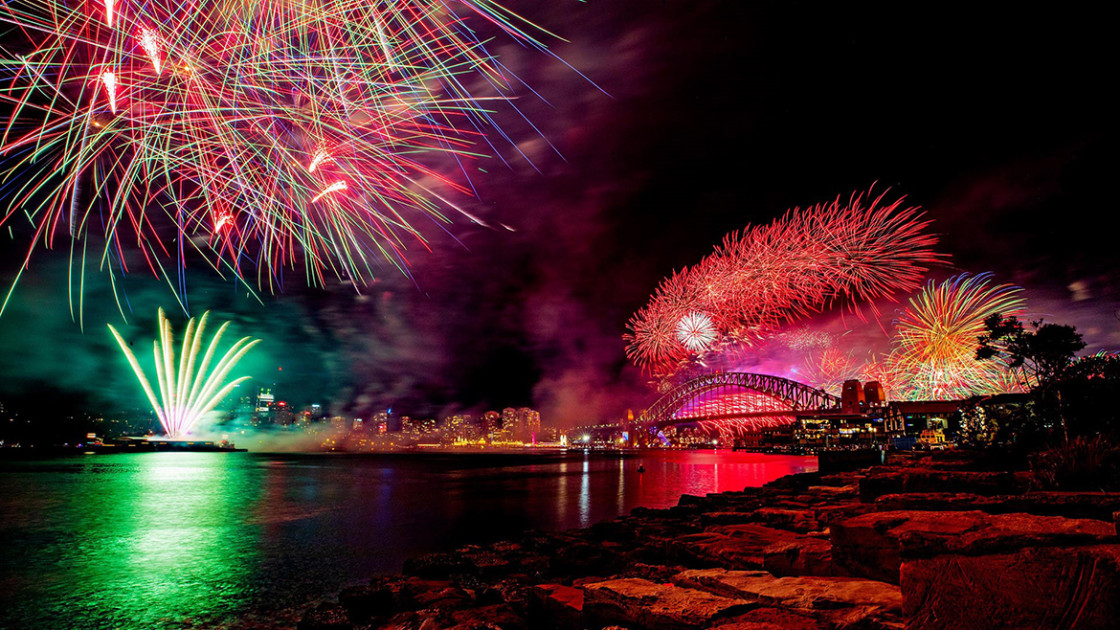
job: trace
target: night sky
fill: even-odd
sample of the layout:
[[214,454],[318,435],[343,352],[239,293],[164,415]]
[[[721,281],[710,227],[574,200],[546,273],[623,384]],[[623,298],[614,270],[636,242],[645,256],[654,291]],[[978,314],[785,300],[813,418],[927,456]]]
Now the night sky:
[[[1115,133],[1111,39],[1103,16],[1062,5],[1030,13],[1023,4],[984,10],[968,4],[851,3],[565,0],[509,4],[569,42],[551,41],[553,57],[498,40],[490,49],[540,96],[520,88],[516,105],[541,133],[505,110],[499,119],[517,147],[494,140],[498,154],[467,167],[478,197],[455,200],[493,227],[458,220],[448,227],[417,221],[432,245],[409,249],[409,278],[387,264],[378,281],[359,294],[341,281],[325,289],[307,289],[300,272],[284,279],[284,290],[251,299],[245,289],[197,264],[185,275],[189,310],[233,321],[234,333],[265,339],[241,368],[297,406],[317,402],[357,416],[388,407],[417,416],[527,404],[540,409],[545,423],[564,426],[616,416],[649,404],[655,395],[624,357],[624,324],[672,270],[700,261],[727,232],[776,219],[789,207],[824,202],[873,186],[891,191],[926,209],[953,265],[932,274],[937,280],[961,271],[995,273],[995,280],[1024,286],[1031,316],[1078,326],[1093,350],[1119,350],[1117,252],[1111,220]],[[0,401],[35,396],[57,406],[111,409],[140,403],[140,392],[105,327],[108,321],[145,348],[154,334],[156,306],[185,319],[166,283],[139,272],[124,279],[128,324],[123,323],[104,274],[88,273],[81,330],[67,303],[68,244],[62,238],[54,250],[37,253],[0,322]],[[3,286],[8,287],[27,243],[4,238]],[[825,314],[821,326],[864,325]]]

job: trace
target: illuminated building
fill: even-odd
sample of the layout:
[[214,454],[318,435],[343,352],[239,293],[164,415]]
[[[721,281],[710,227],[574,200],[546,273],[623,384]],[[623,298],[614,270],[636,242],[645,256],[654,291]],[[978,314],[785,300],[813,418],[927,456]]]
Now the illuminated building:
[[535,443],[537,436],[540,432],[541,425],[539,412],[529,408],[524,407],[517,410],[517,429],[514,433],[515,439],[525,443]]
[[265,388],[263,387],[259,389],[256,399],[255,414],[255,424],[271,424],[273,421],[273,412],[274,396],[272,392],[272,388]]
[[501,427],[505,435],[507,435],[512,439],[518,431],[518,422],[516,410],[508,407],[502,410],[501,415]]
[[484,438],[486,442],[490,443],[494,441],[496,431],[500,428],[501,416],[497,411],[490,410],[484,413],[482,417],[482,423],[481,427]]
[[272,405],[273,415],[273,422],[278,425],[287,426],[294,424],[295,420],[293,412],[287,402],[283,401],[279,401]]
[[456,414],[446,419],[443,432],[446,440],[453,442],[473,441],[480,438],[480,432],[478,427],[474,422],[472,416],[468,414]]

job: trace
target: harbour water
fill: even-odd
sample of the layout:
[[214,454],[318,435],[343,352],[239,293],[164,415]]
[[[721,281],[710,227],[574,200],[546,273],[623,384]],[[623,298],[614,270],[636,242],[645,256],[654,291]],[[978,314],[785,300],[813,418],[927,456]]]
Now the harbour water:
[[681,493],[699,494],[757,486],[783,475],[816,469],[816,458],[710,451],[583,452],[579,451],[494,454],[283,455],[247,453],[148,453],[65,457],[46,460],[0,460],[0,628],[136,628],[251,627],[288,618],[304,604],[333,596],[345,585],[366,582],[373,574],[398,572],[408,556],[511,537],[527,530],[558,530],[584,526],[626,513],[636,506],[664,507],[676,504]]

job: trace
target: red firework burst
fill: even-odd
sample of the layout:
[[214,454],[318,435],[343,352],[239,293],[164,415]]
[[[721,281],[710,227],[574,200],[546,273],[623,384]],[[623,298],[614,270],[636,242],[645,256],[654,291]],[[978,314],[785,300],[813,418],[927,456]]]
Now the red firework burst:
[[[938,237],[925,231],[930,222],[917,207],[904,206],[904,197],[887,203],[885,194],[853,193],[844,204],[839,196],[830,203],[791,210],[770,225],[750,227],[727,235],[714,252],[696,265],[674,274],[660,285],[647,306],[632,316],[624,339],[628,342],[627,355],[640,367],[659,378],[669,377],[701,353],[734,344],[749,345],[774,333],[779,326],[841,303],[858,314],[860,306],[917,289],[928,268],[945,258],[933,250]],[[709,314],[716,337],[702,348],[692,347],[675,332],[679,321],[693,311]]]

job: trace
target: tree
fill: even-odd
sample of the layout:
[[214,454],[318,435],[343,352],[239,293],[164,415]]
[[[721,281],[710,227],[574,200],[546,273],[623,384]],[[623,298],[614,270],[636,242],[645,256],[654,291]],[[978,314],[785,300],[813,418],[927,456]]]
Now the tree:
[[1089,437],[1104,436],[1114,440],[1120,438],[1120,408],[1116,403],[1120,398],[1120,355],[1099,354],[1078,359],[1067,372],[1063,380],[1062,388],[1065,404],[1065,414],[1072,433]]
[[1062,401],[1063,384],[1075,361],[1077,353],[1087,345],[1073,326],[1046,323],[1040,320],[1031,322],[1029,330],[1014,316],[1005,317],[1001,314],[995,314],[985,319],[985,333],[978,338],[979,345],[976,356],[978,360],[999,360],[1017,375],[1021,383],[1037,397],[1040,409],[1045,413],[1053,402],[1054,410],[1065,441],[1069,440],[1069,431],[1064,415]]

